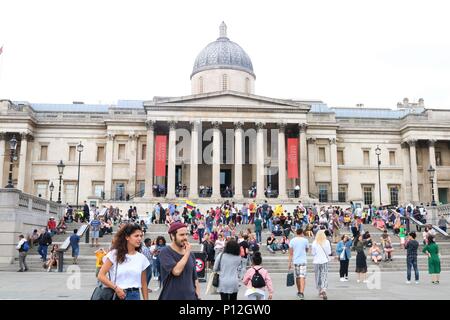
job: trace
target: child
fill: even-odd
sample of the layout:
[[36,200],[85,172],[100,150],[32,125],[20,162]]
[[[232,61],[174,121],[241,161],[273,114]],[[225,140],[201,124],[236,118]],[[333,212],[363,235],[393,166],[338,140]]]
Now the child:
[[99,248],[99,249],[95,251],[96,261],[96,278],[98,275],[99,271],[101,268],[103,264],[103,258],[107,253],[103,248]]
[[403,224],[401,224],[399,233],[401,248],[404,249],[405,242],[406,236],[406,232],[405,225]]
[[273,293],[272,281],[270,276],[267,270],[260,266],[262,262],[261,252],[254,252],[252,259],[252,267],[248,269],[243,279],[243,283],[248,287],[245,293],[249,300],[265,300],[266,296],[265,289],[267,289],[269,293],[268,298],[271,301]]

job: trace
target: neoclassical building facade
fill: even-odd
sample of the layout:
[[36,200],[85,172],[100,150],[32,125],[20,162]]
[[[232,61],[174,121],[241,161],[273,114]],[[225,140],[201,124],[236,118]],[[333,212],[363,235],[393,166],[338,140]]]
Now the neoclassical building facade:
[[[395,108],[334,108],[319,100],[300,101],[289,99],[276,99],[255,94],[256,78],[251,60],[242,48],[227,37],[226,25],[221,23],[219,38],[205,47],[196,58],[191,76],[191,95],[177,97],[156,97],[148,101],[119,100],[116,105],[62,104],[43,104],[0,99],[0,181],[2,188],[8,184],[10,161],[9,142],[14,135],[18,143],[13,159],[12,182],[17,189],[46,198],[50,198],[49,184],[56,186],[51,196],[54,201],[58,199],[59,177],[57,164],[61,159],[65,165],[61,187],[62,202],[76,204],[79,180],[78,204],[87,199],[143,201],[164,201],[180,197],[220,202],[228,187],[234,200],[240,200],[249,196],[248,190],[255,187],[257,198],[277,197],[277,201],[293,201],[296,186],[301,187],[297,196],[306,201],[335,202],[359,201],[376,204],[381,203],[432,202],[432,190],[436,200],[446,204],[450,196],[450,110],[426,108],[422,99],[415,104],[406,99]],[[156,163],[165,162],[164,175],[156,174]],[[288,139],[296,139],[297,147],[288,149]],[[161,135],[166,137],[164,146],[156,143]],[[178,185],[186,185],[182,194],[178,192]],[[76,146],[82,143],[83,151],[79,153]],[[287,165],[298,175],[291,176]],[[436,170],[430,177],[429,166]]]

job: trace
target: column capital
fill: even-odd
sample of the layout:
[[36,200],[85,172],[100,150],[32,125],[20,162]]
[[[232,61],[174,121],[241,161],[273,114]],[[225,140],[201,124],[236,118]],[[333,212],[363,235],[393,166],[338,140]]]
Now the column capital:
[[114,140],[116,135],[113,133],[107,133],[107,134],[106,136],[109,141],[113,141]]
[[435,144],[437,140],[435,139],[429,139],[428,142],[428,146],[430,147],[434,147]]
[[169,121],[168,122],[170,130],[175,130],[176,128],[177,121],[173,120]]
[[255,124],[257,128],[257,131],[259,131],[263,129],[264,129],[265,123],[265,122],[258,121],[260,122],[256,122]]
[[277,126],[280,132],[285,133],[286,128],[287,124],[288,123],[283,122],[279,122],[278,121]]
[[2,140],[6,140],[6,137],[7,133],[5,132],[0,132],[0,142]]
[[308,139],[307,137],[307,142],[310,144],[315,144],[317,139],[316,137],[309,137]]
[[212,125],[214,129],[219,129],[222,124],[222,122],[220,121],[211,121],[211,125]]
[[415,146],[413,147],[415,147],[417,142],[417,139],[408,139],[407,141],[406,139],[406,143],[411,147]]
[[151,120],[146,120],[145,123],[147,130],[154,130],[154,126],[156,122],[157,121]]
[[34,140],[34,137],[28,132],[21,132],[20,134],[21,140],[32,141]]
[[305,123],[300,123],[299,125],[298,123],[299,129],[299,131],[305,133],[308,125]]
[[131,132],[130,134],[129,132],[128,138],[129,136],[129,140],[135,141],[135,139],[136,141],[138,136],[135,132]]
[[329,143],[333,145],[336,144],[337,140],[336,142],[336,138],[329,138]]
[[242,121],[237,121],[233,123],[235,130],[240,129],[242,129],[244,125],[244,122]]
[[197,130],[199,125],[202,123],[200,120],[194,120],[189,122],[190,124],[191,130]]

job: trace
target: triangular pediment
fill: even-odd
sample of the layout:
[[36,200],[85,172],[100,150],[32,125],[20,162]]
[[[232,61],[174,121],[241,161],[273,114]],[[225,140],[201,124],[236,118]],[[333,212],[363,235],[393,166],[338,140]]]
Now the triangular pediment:
[[303,110],[307,111],[310,109],[310,105],[289,100],[278,99],[231,91],[221,91],[223,92],[218,92],[177,97],[155,97],[153,101],[144,102],[144,106],[153,107],[157,106],[162,107],[173,107],[188,108],[192,107],[203,108],[225,107],[227,106],[235,108],[252,108],[291,109]]

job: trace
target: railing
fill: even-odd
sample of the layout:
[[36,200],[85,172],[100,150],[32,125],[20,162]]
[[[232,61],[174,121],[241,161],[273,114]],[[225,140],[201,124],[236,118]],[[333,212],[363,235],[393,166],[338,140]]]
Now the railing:
[[22,207],[28,208],[29,206],[29,199],[25,194],[21,193],[19,195],[19,206]]
[[39,211],[46,212],[47,210],[47,202],[46,200],[34,199],[33,198],[32,205],[32,209]]
[[[63,272],[64,262],[64,254],[70,247],[70,236],[68,236],[58,249],[58,272]],[[77,234],[81,238],[86,231],[86,240],[88,244],[89,242],[89,226],[88,224],[84,224],[78,229]]]

